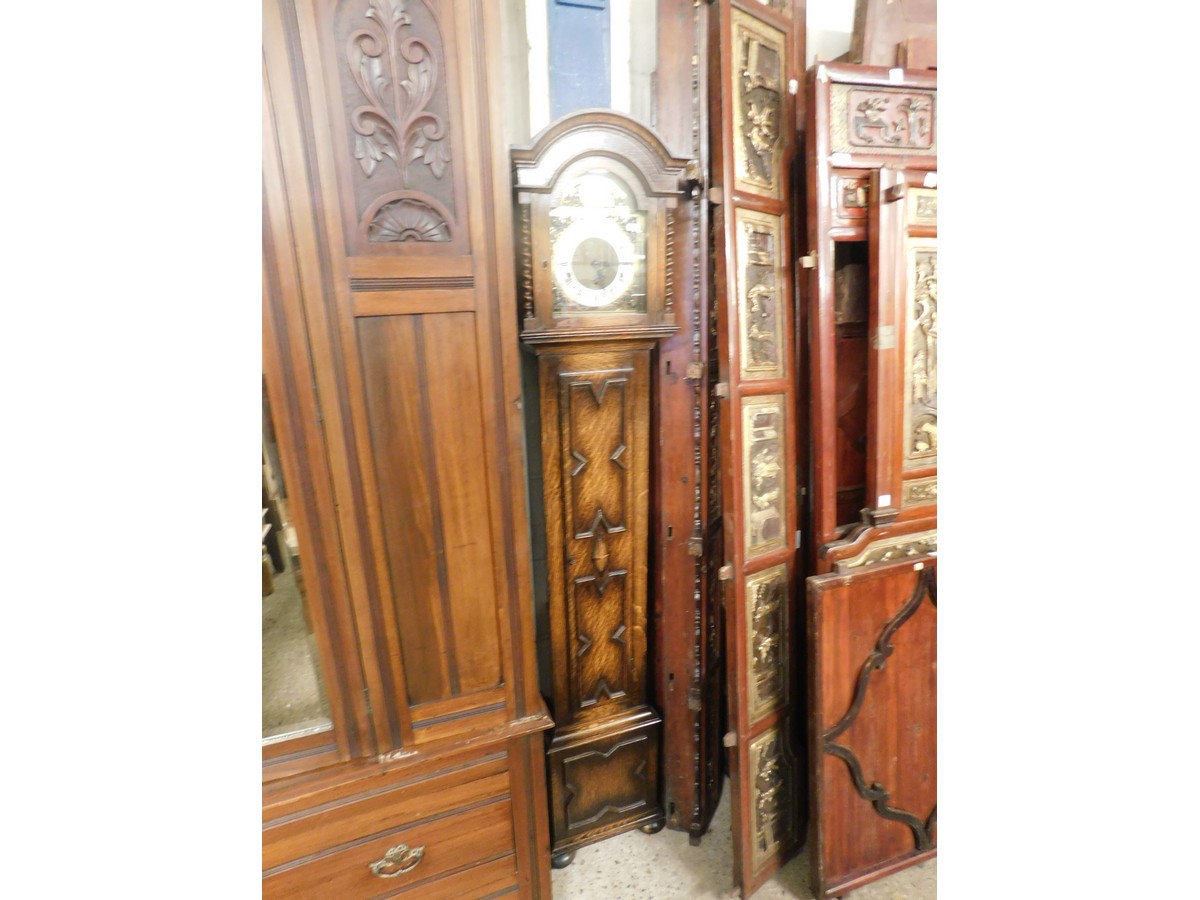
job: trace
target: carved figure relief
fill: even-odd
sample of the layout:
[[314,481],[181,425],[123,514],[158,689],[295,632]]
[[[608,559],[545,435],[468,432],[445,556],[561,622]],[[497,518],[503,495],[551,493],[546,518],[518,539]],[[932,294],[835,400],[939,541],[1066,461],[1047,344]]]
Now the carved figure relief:
[[778,262],[777,250],[781,225],[779,217],[738,208],[736,212],[739,228],[738,264],[739,316],[739,330],[741,337],[741,375],[745,379],[782,378],[784,336],[781,332],[781,319],[778,308],[782,274]]
[[905,482],[903,487],[902,506],[909,506],[937,502],[937,476],[930,477],[917,479]]
[[786,756],[780,728],[771,728],[750,744],[750,771],[754,780],[752,793],[753,803],[752,811],[754,835],[752,859],[756,870],[791,840],[793,812],[791,800],[792,788],[792,764]]
[[920,248],[912,251],[912,281],[910,286],[908,342],[909,350],[907,432],[907,460],[925,460],[936,455],[937,447],[937,251],[933,248]]
[[783,34],[735,9],[733,14],[736,60],[733,91],[737,106],[734,117],[735,173],[739,187],[779,198],[781,176],[778,150],[782,141],[783,115],[783,85],[786,69]]
[[744,491],[746,506],[746,554],[748,558],[782,546],[784,541],[785,515],[783,501],[786,481],[783,460],[784,415],[782,395],[772,395],[766,398],[743,399]]
[[752,723],[787,701],[787,567],[782,564],[746,579],[748,657],[751,675],[749,685],[749,716]]
[[[446,121],[448,111],[441,45],[433,12],[420,0],[367,0],[365,11],[359,4],[346,4],[340,14],[339,34],[349,33],[344,42],[343,98],[353,144],[351,154],[362,174],[356,181],[355,191],[360,212],[374,206],[377,199],[398,189],[419,199],[403,199],[401,211],[410,216],[418,203],[431,212],[431,189],[438,184],[436,201],[453,208],[452,179],[445,178],[451,159]],[[397,213],[389,202],[367,224],[368,242],[450,240],[451,224],[444,215],[432,214],[442,220],[439,228],[394,228],[382,220]]]
[[865,88],[844,84],[833,84],[830,95],[830,124],[831,152],[869,152],[873,154],[936,153],[936,91],[906,90],[883,88]]
[[923,148],[928,146],[932,130],[930,113],[931,107],[930,101],[917,95],[907,95],[893,104],[894,98],[866,91],[852,92],[851,99],[855,111],[851,136],[851,142],[863,146],[879,143]]

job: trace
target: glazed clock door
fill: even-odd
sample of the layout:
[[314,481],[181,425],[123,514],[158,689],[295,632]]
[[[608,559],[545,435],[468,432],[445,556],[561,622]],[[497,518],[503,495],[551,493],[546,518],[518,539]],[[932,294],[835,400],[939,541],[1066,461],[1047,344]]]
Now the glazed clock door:
[[937,637],[936,556],[925,556],[870,565],[869,557],[837,566],[841,571],[808,579],[808,617],[813,773],[818,821],[813,831],[813,881],[817,898],[838,897],[875,878],[936,854],[936,641]]
[[797,554],[796,352],[793,310],[792,189],[799,59],[803,44],[804,4],[721,1],[710,33],[714,44],[710,60],[719,89],[712,92],[712,192],[716,269],[715,304],[720,378],[719,440],[724,558],[721,574],[725,621],[729,751],[735,880],[747,898],[787,860],[804,838],[802,772],[795,748],[802,708],[796,692],[795,597]]

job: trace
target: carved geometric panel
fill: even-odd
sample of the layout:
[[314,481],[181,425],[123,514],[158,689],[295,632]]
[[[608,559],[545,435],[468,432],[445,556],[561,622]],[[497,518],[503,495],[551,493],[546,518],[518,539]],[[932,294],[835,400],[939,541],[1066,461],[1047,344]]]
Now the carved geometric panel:
[[785,337],[782,331],[782,318],[779,309],[783,284],[780,255],[782,230],[780,217],[737,208],[738,262],[737,271],[741,377],[748,380],[784,377],[784,357]]
[[625,615],[628,571],[608,568],[606,558],[597,568],[598,572],[574,578],[569,600],[571,635],[567,645],[573,649],[568,660],[572,672],[572,705],[577,712],[611,700],[617,700],[626,697],[629,645]]
[[753,780],[752,797],[752,821],[753,839],[752,866],[756,871],[784,846],[790,843],[794,832],[793,766],[787,750],[784,729],[776,727],[766,731],[749,745],[749,773]]
[[891,155],[915,153],[937,155],[936,136],[937,119],[935,90],[893,89],[878,87],[866,88],[845,84],[832,84],[830,91],[830,147],[832,152],[849,152]]
[[[644,733],[621,736],[604,747],[584,747],[564,757],[563,761],[566,801],[566,822],[570,832],[588,829],[600,824],[604,818],[624,818],[647,806],[647,760],[651,736]],[[614,786],[622,789],[614,793]]]
[[905,394],[904,463],[905,469],[936,465],[937,439],[937,260],[936,239],[911,239],[908,244],[909,280],[906,299],[907,345],[908,350],[905,371]]
[[784,546],[785,542],[787,477],[784,466],[785,402],[784,394],[742,399],[743,429],[743,489],[745,500],[745,540],[747,560]]
[[749,719],[752,724],[787,702],[788,631],[787,612],[787,565],[780,564],[746,579],[747,629],[747,655],[750,673],[747,685]]
[[785,126],[784,103],[787,63],[785,34],[735,8],[732,13],[734,66],[732,72],[731,92],[735,99],[733,130],[735,187],[739,190],[765,195],[777,199],[781,197],[783,174],[782,133]]
[[563,437],[563,479],[566,519],[570,533],[578,537],[591,536],[600,523],[610,534],[626,529],[626,497],[628,480],[629,442],[627,411],[629,370],[621,369],[607,372],[564,373],[559,375],[561,430]]
[[346,136],[354,219],[351,229],[369,244],[445,242],[457,236],[453,212],[456,201],[452,163],[451,116],[447,66],[436,4],[427,5],[426,0],[345,0],[337,11],[332,46],[336,54],[342,131]]

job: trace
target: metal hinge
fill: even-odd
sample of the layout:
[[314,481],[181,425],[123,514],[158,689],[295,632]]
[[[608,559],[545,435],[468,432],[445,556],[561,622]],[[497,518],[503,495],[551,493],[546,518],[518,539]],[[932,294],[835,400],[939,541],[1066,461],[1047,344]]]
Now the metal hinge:
[[697,686],[693,686],[688,690],[687,701],[688,710],[695,712],[700,712],[702,705],[701,689]]
[[802,268],[810,269],[815,267],[817,262],[817,255],[816,251],[809,252],[809,254],[799,257],[797,261],[799,266]]
[[698,381],[703,377],[704,371],[704,363],[697,361],[692,361],[687,363],[685,371],[685,377],[687,380]]
[[724,747],[729,748],[736,746],[737,742],[737,736],[735,732],[730,731],[725,733],[722,739],[722,743]]
[[722,399],[727,399],[729,396],[729,386],[727,382],[719,382],[714,385],[714,393],[717,398]]
[[719,581],[728,581],[732,580],[733,574],[733,565],[728,563],[723,565],[718,569],[717,576]]

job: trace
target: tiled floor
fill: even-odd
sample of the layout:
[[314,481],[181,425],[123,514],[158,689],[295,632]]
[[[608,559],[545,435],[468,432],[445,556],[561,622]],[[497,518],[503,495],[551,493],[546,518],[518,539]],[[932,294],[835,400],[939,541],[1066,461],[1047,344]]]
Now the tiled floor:
[[[579,850],[569,867],[551,872],[555,900],[591,898],[598,900],[625,900],[629,898],[649,898],[653,900],[715,900],[740,896],[733,884],[728,791],[727,783],[709,832],[698,847],[689,846],[687,833],[665,829],[652,836],[636,830]],[[849,895],[849,900],[936,900],[936,858],[856,890]],[[809,885],[807,853],[800,853],[754,895],[754,900],[813,899]]]

